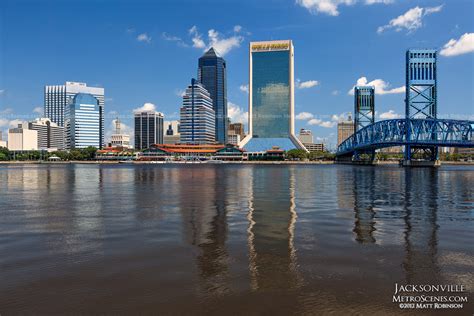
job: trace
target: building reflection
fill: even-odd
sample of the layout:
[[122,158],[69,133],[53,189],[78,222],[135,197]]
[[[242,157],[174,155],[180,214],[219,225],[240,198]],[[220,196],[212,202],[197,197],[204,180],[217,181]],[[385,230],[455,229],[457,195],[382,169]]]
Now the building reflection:
[[249,199],[249,211],[247,217],[249,223],[248,228],[249,266],[252,290],[271,289],[290,289],[298,287],[300,283],[297,268],[297,255],[294,243],[297,214],[295,208],[295,177],[293,168],[264,167],[259,166],[252,169],[251,185],[253,189]]
[[174,176],[181,178],[176,181],[181,186],[178,190],[179,209],[181,214],[183,229],[183,235],[186,242],[200,250],[196,257],[198,272],[201,279],[200,290],[207,294],[220,295],[229,291],[229,281],[228,252],[226,248],[226,243],[228,231],[227,218],[227,198],[228,192],[231,188],[229,182],[234,180],[226,169],[215,166],[192,166],[185,172],[180,171]]
[[437,262],[437,254],[438,240],[437,236],[438,226],[437,222],[438,202],[438,170],[432,169],[418,169],[406,168],[405,173],[405,214],[404,218],[405,224],[405,259],[403,265],[407,284],[422,284],[429,283],[436,284],[439,277],[439,268]]
[[375,203],[377,191],[375,188],[375,169],[370,167],[368,168],[353,168],[353,183],[354,209],[355,219],[353,231],[355,235],[355,240],[360,243],[375,243],[376,241],[374,235],[375,229]]

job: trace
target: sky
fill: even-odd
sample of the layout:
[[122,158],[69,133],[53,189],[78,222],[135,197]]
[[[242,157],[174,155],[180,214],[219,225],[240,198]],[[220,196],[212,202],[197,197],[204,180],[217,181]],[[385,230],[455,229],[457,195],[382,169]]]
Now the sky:
[[250,41],[292,39],[295,47],[295,130],[302,128],[311,129],[316,142],[324,142],[334,149],[337,137],[337,121],[353,110],[353,96],[350,92],[356,83],[376,85],[376,120],[404,117],[405,51],[409,48],[439,48],[438,71],[438,118],[474,119],[474,0],[429,1],[407,0],[256,0],[225,1],[209,0],[120,1],[104,0],[87,1],[45,0],[40,1],[2,0],[0,6],[0,129],[4,132],[19,121],[42,116],[44,86],[76,81],[105,88],[106,130],[111,133],[114,119],[120,116],[126,131],[131,132],[133,110],[144,106],[164,113],[166,120],[177,120],[182,100],[181,95],[193,77],[197,77],[197,61],[207,48],[214,46],[227,62],[229,116],[233,122],[246,122],[248,107],[248,49]]

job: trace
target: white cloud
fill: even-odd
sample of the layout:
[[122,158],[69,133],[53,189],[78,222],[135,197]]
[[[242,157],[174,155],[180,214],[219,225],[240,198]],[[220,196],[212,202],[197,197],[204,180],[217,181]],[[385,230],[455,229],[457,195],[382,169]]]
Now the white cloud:
[[248,84],[244,85],[240,85],[239,90],[240,88],[240,91],[247,93],[249,93],[249,88]]
[[390,4],[394,2],[394,0],[365,0],[365,4],[367,5],[378,4]]
[[0,89],[0,95],[4,94],[5,90],[6,89]]
[[33,111],[35,113],[40,114],[38,115],[43,115],[43,107],[39,106],[38,106],[34,108]]
[[338,6],[343,4],[346,5],[351,5],[355,3],[355,0],[297,0],[296,3],[301,6],[307,9],[312,13],[323,13],[332,16],[339,16]]
[[191,27],[188,32],[192,37],[193,47],[201,49],[206,47],[206,45],[202,39],[201,33],[200,35],[198,32],[198,30],[196,25],[195,25]]
[[11,108],[5,108],[4,110],[0,110],[0,115],[6,115],[11,114],[13,113],[13,109]]
[[229,101],[228,104],[228,116],[230,119],[232,123],[242,123],[246,125],[248,121],[248,112],[246,111],[241,107]]
[[[309,10],[313,14],[317,13],[321,13],[326,14],[332,16],[338,16],[339,14],[338,9],[340,5],[346,5],[350,6],[360,1],[358,0],[296,0],[297,4]],[[390,4],[394,2],[394,0],[364,0],[362,1],[365,5],[382,4]]]
[[320,119],[316,118],[315,118],[308,120],[308,125],[314,125],[327,128],[331,128],[335,126],[337,123],[338,122],[330,121],[324,121]]
[[162,33],[162,38],[167,41],[176,42],[178,46],[184,47],[188,47],[189,45],[185,43],[182,39],[182,38],[172,35],[168,34],[165,32]]
[[208,31],[209,44],[207,48],[214,47],[215,50],[222,56],[226,55],[228,52],[234,48],[239,48],[243,40],[243,36],[235,35],[227,38],[223,38],[218,32],[213,29]]
[[176,89],[175,91],[175,95],[179,97],[183,97],[185,94],[185,90],[181,89]]
[[458,39],[452,39],[445,44],[440,52],[441,55],[446,57],[455,56],[472,52],[474,52],[474,33],[465,33]]
[[[189,29],[189,33],[192,37],[193,47],[200,49],[208,50],[212,46],[221,57],[225,55],[234,48],[238,48],[243,41],[244,40],[243,36],[235,34],[229,37],[223,37],[219,32],[214,29],[208,30],[208,44],[202,38],[202,34],[199,33],[197,26],[194,26]],[[234,32],[237,33],[243,28],[237,24],[234,28]]]
[[151,39],[152,39],[148,34],[144,33],[140,34],[136,37],[137,41],[142,42],[151,43]]
[[133,110],[134,113],[140,112],[151,111],[156,111],[156,106],[154,104],[150,103],[144,103],[144,105]]
[[362,77],[357,80],[357,84],[353,86],[348,92],[349,95],[354,95],[354,87],[357,85],[366,86],[374,86],[375,88],[375,94],[381,95],[388,94],[395,94],[404,93],[405,91],[405,86],[402,86],[395,88],[390,89],[390,83],[384,81],[384,80],[380,79],[376,79],[372,81],[368,82],[367,78],[366,77]]
[[381,26],[377,29],[377,33],[381,33],[388,29],[394,28],[398,32],[406,29],[409,33],[413,32],[419,28],[423,26],[423,17],[427,16],[427,15],[441,11],[444,5],[439,5],[441,6],[424,8],[417,6],[409,10],[403,14],[391,20],[387,25]]
[[340,92],[337,90],[335,90],[330,93],[335,96],[338,95],[339,95]]
[[295,118],[298,120],[308,120],[313,118],[315,116],[311,113],[307,112],[302,112],[298,114],[297,114]]
[[313,87],[319,85],[319,82],[316,80],[310,80],[302,82],[298,79],[297,79],[295,83],[296,87],[299,89],[305,89]]
[[394,110],[390,110],[387,112],[381,113],[379,116],[380,119],[393,119],[400,118],[403,117],[399,114],[395,113],[395,111]]

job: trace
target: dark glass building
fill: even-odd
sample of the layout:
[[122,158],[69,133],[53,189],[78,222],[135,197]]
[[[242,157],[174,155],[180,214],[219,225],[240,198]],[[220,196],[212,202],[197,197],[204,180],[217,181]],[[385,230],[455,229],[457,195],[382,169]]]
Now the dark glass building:
[[213,108],[215,112],[215,139],[217,143],[227,144],[227,132],[228,128],[227,123],[227,95],[226,72],[226,62],[222,57],[218,56],[215,50],[211,47],[199,60],[198,73],[198,80],[205,88],[209,93],[213,102]]
[[163,144],[163,114],[159,112],[151,111],[142,111],[134,113],[135,137],[135,149],[140,150],[149,148],[152,144]]

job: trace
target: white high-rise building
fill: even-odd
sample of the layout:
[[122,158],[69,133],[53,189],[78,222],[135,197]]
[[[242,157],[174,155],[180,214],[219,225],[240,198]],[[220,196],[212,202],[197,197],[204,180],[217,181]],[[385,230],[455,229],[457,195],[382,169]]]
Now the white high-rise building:
[[18,124],[18,127],[16,128],[9,129],[8,136],[8,149],[12,151],[21,151],[38,150],[38,133],[36,130],[32,130],[28,129],[28,123]]
[[[65,120],[65,110],[72,100],[75,95],[79,93],[92,94],[99,102],[99,110],[101,113],[102,124],[101,125],[104,129],[104,109],[105,103],[104,92],[104,88],[94,87],[88,87],[86,83],[76,82],[66,82],[65,85],[49,85],[45,86],[44,95],[44,113],[45,117],[50,118],[52,122],[56,123],[60,126],[64,126]],[[104,143],[104,130],[101,131],[101,148]]]

